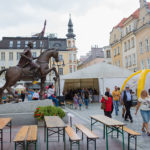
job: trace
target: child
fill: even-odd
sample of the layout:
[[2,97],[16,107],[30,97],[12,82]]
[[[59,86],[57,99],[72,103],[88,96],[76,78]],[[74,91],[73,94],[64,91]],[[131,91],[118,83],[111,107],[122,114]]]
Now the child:
[[76,93],[73,98],[75,107],[76,110],[78,106],[78,97]]
[[80,111],[81,110],[82,104],[83,104],[81,96],[79,96],[79,101],[78,99],[79,106]]

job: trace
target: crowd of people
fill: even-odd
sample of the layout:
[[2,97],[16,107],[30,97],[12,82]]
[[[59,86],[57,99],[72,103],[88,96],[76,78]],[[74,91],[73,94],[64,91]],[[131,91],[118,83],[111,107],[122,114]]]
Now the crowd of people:
[[[111,95],[110,90],[109,88],[106,88],[106,92],[105,93],[102,97],[101,102],[102,107],[101,107],[104,111],[104,115],[111,118],[112,116],[113,108],[115,112],[116,117],[118,115],[119,107],[119,105],[122,105],[122,117],[123,117],[125,121],[129,121],[128,118],[132,124],[134,116],[132,115],[130,110],[133,104],[132,105],[133,99],[133,95],[135,95],[135,93],[128,87],[130,86],[126,86],[124,92],[123,90],[121,94],[120,87],[119,89],[116,85],[114,89],[114,90]],[[135,116],[140,108],[141,115],[143,120],[142,128],[142,132],[146,132],[148,136],[150,136],[150,132],[148,127],[148,123],[150,120],[150,100],[149,91],[143,90],[140,95],[140,98],[138,99],[135,113]]]
[[96,89],[88,88],[89,89],[85,88],[81,88],[83,89],[71,89],[66,92],[64,92],[65,98],[66,99],[73,100],[75,108],[76,110],[79,106],[80,111],[83,105],[85,105],[88,110],[88,106],[89,102],[91,103],[97,101],[98,103],[99,99],[98,93]]

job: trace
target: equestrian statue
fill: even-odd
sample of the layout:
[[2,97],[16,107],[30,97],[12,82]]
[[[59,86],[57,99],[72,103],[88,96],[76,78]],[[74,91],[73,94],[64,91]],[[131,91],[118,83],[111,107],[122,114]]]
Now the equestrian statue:
[[57,80],[59,77],[59,76],[55,67],[49,68],[49,62],[51,57],[55,58],[56,63],[57,62],[59,61],[58,53],[59,52],[53,49],[49,49],[45,50],[41,53],[39,57],[37,57],[33,58],[32,55],[31,50],[33,47],[33,43],[29,41],[28,46],[26,49],[25,48],[22,54],[21,52],[21,57],[19,61],[17,66],[9,67],[8,69],[4,69],[0,71],[0,75],[4,72],[6,72],[5,76],[6,82],[3,87],[0,88],[0,103],[2,103],[2,95],[4,90],[7,89],[8,93],[10,93],[14,98],[18,98],[17,97],[12,91],[11,86],[15,85],[17,82],[18,81],[22,80],[25,81],[33,81],[39,79],[41,79],[40,99],[41,97],[41,100],[44,93],[44,85],[46,78],[47,74],[54,70],[55,74],[54,80],[57,81]]

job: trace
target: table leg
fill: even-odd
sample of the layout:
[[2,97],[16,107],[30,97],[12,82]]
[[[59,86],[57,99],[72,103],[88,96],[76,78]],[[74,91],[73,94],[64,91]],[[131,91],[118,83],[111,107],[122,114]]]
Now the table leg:
[[92,130],[92,117],[91,119],[91,132]]
[[123,150],[125,150],[124,138],[124,134],[123,125],[122,127],[122,134],[123,146]]
[[46,140],[46,124],[44,120],[44,143]]
[[1,150],[3,150],[3,130],[1,130]]
[[11,141],[11,130],[12,124],[10,120],[10,122],[10,143]]
[[46,136],[47,138],[46,138],[47,150],[48,150],[48,132],[48,128],[46,128],[47,132]]
[[58,143],[60,138],[59,137],[59,127],[58,130]]
[[105,124],[103,124],[103,139],[105,139]]
[[64,150],[66,150],[66,146],[65,133],[65,128],[63,128],[63,133],[64,145]]
[[108,130],[107,132],[108,127],[106,125],[106,149],[108,150]]

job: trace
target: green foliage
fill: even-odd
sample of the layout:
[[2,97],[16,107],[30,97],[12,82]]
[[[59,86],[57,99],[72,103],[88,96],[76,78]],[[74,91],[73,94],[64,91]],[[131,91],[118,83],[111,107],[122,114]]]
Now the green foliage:
[[34,118],[37,118],[39,120],[43,120],[44,118],[44,116],[60,116],[58,117],[63,118],[65,116],[65,112],[59,107],[51,106],[40,106],[37,108],[36,109],[34,113]]

